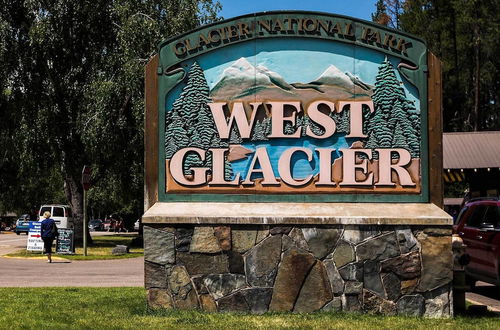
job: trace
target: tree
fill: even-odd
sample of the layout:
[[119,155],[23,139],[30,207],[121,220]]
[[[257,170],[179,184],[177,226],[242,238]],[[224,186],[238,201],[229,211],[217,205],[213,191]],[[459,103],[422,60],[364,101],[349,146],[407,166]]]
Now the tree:
[[269,117],[265,117],[262,122],[262,126],[263,134],[265,135],[266,139],[267,140],[268,140],[267,136],[268,136],[271,134],[272,128],[271,118]]
[[[376,79],[374,92],[372,97],[374,104],[374,112],[368,116],[368,123],[366,129],[368,136],[365,146],[370,148],[379,147],[386,148],[395,147],[394,143],[403,148],[407,149],[413,157],[419,157],[420,153],[420,139],[418,134],[420,123],[418,113],[412,102],[407,99],[406,94],[395,74],[394,68],[389,60],[386,57],[379,69]],[[403,136],[395,137],[396,133]],[[399,126],[400,132],[395,132]],[[379,157],[376,154],[374,158]]]
[[294,134],[296,130],[296,126],[291,123],[292,122],[286,121],[284,127],[284,134],[287,135],[292,135]]
[[264,141],[268,140],[267,136],[265,134],[266,126],[265,119],[259,121],[258,122],[257,120],[253,129],[251,141]]
[[206,103],[210,102],[209,95],[209,88],[202,69],[196,61],[191,66],[188,76],[188,80],[181,93],[174,104],[174,109],[178,110],[180,114],[186,122],[187,126],[195,125],[200,111],[206,110],[209,111]]
[[340,112],[331,112],[330,115],[334,120],[336,124],[336,133],[345,133],[345,134],[349,133],[349,112],[347,111],[342,111]]
[[225,180],[229,181],[233,179],[234,173],[231,164],[227,159],[227,157],[226,156],[225,162],[225,166],[224,170]]
[[204,149],[208,149],[211,145],[212,140],[214,135],[218,134],[215,128],[215,123],[213,119],[212,115],[206,102],[205,104],[200,105],[200,109],[197,116],[195,125],[196,129],[200,134],[201,143]]
[[401,127],[402,125],[398,122],[396,126],[396,127],[393,138],[392,145],[393,148],[399,148],[408,149],[408,144],[404,135]]
[[[63,179],[52,181],[61,185],[55,191],[64,191],[66,199],[73,209],[77,239],[81,238],[82,202],[81,171],[84,164],[93,166],[95,187],[89,192],[89,204],[103,209],[103,212],[119,212],[132,214],[135,218],[142,214],[143,172],[143,67],[156,51],[156,46],[160,40],[214,20],[220,7],[209,0],[190,0],[162,1],[158,0],[130,1],[73,1],[65,0],[43,1],[39,0],[29,1],[2,0],[0,4],[0,48],[5,44],[13,55],[8,59],[0,49],[0,72],[7,74],[0,79],[2,95],[9,94],[8,98],[1,96],[0,102],[7,102],[7,107],[2,106],[2,119],[7,118],[9,127],[15,127],[18,132],[13,135],[16,147],[10,147],[3,139],[1,147],[8,148],[9,165],[16,160],[15,152],[24,163],[21,169],[8,165],[9,178],[22,178],[26,181],[33,180],[37,186],[20,188],[32,191],[40,190],[39,184],[44,184],[38,178],[40,174],[53,173]],[[40,197],[45,202],[57,194],[53,193]],[[11,208],[20,201],[11,200],[6,207]],[[0,192],[2,199],[8,193]]]
[[445,131],[500,130],[499,87],[500,81],[499,76],[500,58],[496,55],[499,51],[500,39],[498,32],[500,28],[500,15],[497,1],[487,0],[472,0],[468,1],[456,0],[447,1],[441,0],[406,0],[403,12],[400,17],[401,27],[404,31],[415,34],[426,40],[429,48],[443,63],[442,67],[443,95],[443,122]]
[[177,110],[172,110],[166,117],[170,118],[169,123],[166,128],[165,133],[165,156],[168,160],[172,157],[174,153],[180,149],[187,147],[189,143],[189,138],[186,131],[184,127],[184,123]]
[[229,138],[229,143],[232,144],[241,144],[243,141],[237,128],[236,129],[236,124],[232,124],[234,125],[232,126]]
[[373,21],[380,24],[388,26],[392,28],[399,29],[400,27],[400,16],[402,15],[406,0],[378,0],[375,5],[376,10],[371,16]]
[[390,17],[387,13],[387,9],[384,0],[378,0],[375,5],[376,6],[376,10],[375,12],[371,14],[372,21],[377,23],[383,25],[387,26],[388,25],[390,21]]

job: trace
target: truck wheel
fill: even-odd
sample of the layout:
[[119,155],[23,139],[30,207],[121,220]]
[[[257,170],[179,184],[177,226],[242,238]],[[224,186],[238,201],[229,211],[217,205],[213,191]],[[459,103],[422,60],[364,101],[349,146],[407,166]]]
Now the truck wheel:
[[20,232],[16,232],[17,235],[20,235]]

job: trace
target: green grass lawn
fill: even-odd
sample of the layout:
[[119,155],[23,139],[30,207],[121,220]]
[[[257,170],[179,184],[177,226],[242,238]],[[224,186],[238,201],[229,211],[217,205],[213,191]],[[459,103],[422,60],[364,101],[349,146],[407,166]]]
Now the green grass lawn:
[[152,329],[253,329],[257,328],[272,329],[278,328],[295,329],[406,329],[499,329],[500,320],[497,316],[468,318],[469,317],[459,317],[452,319],[431,319],[400,317],[388,317],[353,314],[338,314],[326,313],[300,314],[277,313],[261,315],[253,315],[229,313],[205,313],[193,311],[154,311],[147,309],[145,301],[145,290],[141,288],[0,288],[0,329]]
[[[101,260],[118,259],[131,258],[143,256],[143,248],[133,247],[130,248],[130,253],[122,255],[112,255],[111,252],[116,245],[130,245],[131,242],[137,235],[113,235],[111,236],[93,236],[93,244],[88,246],[87,251],[87,256],[83,256],[83,247],[79,246],[75,247],[75,255],[64,255],[54,254],[53,256],[59,257],[72,260]],[[6,255],[9,257],[40,257],[41,253],[35,253],[29,252],[24,249]]]

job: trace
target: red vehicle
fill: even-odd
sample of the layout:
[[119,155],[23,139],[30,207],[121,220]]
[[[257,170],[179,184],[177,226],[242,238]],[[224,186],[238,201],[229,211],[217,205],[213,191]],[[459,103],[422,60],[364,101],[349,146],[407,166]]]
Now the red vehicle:
[[470,257],[470,263],[465,267],[467,282],[472,288],[477,280],[479,280],[500,286],[500,200],[497,198],[478,198],[471,200],[465,204],[458,217],[453,228],[455,232],[462,238],[466,247],[466,252]]
[[103,230],[108,231],[108,232],[113,230],[114,228],[114,224],[116,223],[110,219],[106,219],[103,223]]

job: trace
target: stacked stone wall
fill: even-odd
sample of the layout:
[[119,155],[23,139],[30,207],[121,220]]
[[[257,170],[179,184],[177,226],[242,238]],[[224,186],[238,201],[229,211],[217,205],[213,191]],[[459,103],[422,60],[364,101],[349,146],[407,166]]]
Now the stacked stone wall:
[[144,225],[145,256],[145,285],[148,291],[148,304],[154,308],[199,309],[212,312],[234,311],[256,313],[271,311],[311,312],[322,310],[370,313],[389,315],[408,315],[434,317],[447,317],[452,315],[451,296],[452,267],[451,228],[447,226],[397,226],[337,225],[327,226],[203,225]]

